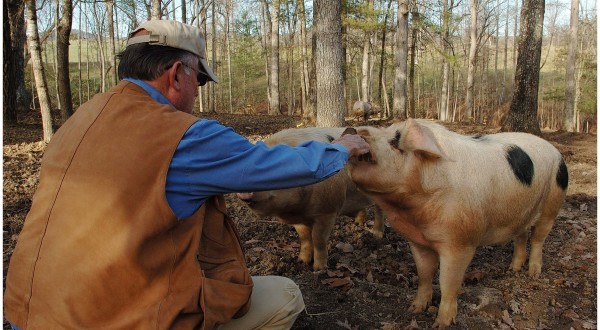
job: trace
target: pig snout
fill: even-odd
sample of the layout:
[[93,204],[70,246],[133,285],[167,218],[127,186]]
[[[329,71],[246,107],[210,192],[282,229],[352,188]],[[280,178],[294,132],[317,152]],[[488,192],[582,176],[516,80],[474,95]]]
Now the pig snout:
[[254,193],[250,192],[246,192],[248,193],[238,193],[236,194],[239,199],[250,205],[253,201]]
[[347,135],[349,134],[354,135],[358,134],[357,130],[355,128],[351,127],[348,127],[343,131],[342,136]]

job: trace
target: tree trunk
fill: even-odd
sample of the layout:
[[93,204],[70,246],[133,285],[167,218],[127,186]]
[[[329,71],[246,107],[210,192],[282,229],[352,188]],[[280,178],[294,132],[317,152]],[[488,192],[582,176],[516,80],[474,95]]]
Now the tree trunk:
[[[363,49],[362,66],[361,93],[361,100],[365,102],[370,102],[370,78],[369,74],[370,70],[370,58],[369,53],[371,41],[371,24],[368,24],[364,31]],[[369,11],[367,14],[366,22],[371,23],[372,19],[370,14],[373,9],[373,0],[368,0],[368,7]]]
[[103,44],[101,29],[102,23],[97,12],[97,7],[96,9],[97,4],[95,1],[92,5],[96,26],[96,40],[100,58],[99,63],[100,61],[100,71],[101,75],[100,90],[99,92],[104,92],[105,90],[106,76],[106,72],[105,67],[106,63]]
[[28,32],[27,41],[29,50],[31,57],[33,69],[33,73],[36,85],[36,89],[40,105],[43,131],[43,138],[45,143],[49,143],[53,134],[52,118],[51,113],[52,108],[49,95],[47,83],[45,76],[38,31],[36,8],[36,0],[26,0],[27,12],[27,28]]
[[267,98],[270,107],[271,101],[271,83],[270,64],[271,58],[270,54],[271,44],[271,31],[272,27],[271,23],[270,16],[269,6],[266,0],[261,0],[261,11],[262,15],[261,26],[261,40],[263,48],[263,53],[265,61],[265,74],[267,82]]
[[409,83],[409,118],[417,118],[418,116],[415,109],[415,68],[415,62],[417,50],[417,41],[418,31],[420,23],[420,17],[418,11],[418,7],[415,3],[415,10],[412,14],[411,38],[410,53],[410,65],[408,77]]
[[226,8],[225,13],[225,27],[226,31],[225,35],[226,39],[227,54],[228,68],[228,72],[229,88],[228,99],[229,113],[233,113],[233,82],[231,54],[230,22],[230,18],[233,17],[233,4],[231,0],[226,2],[225,7]]
[[57,31],[57,77],[59,94],[59,98],[61,106],[61,118],[63,123],[73,114],[72,91],[71,91],[69,63],[69,43],[72,26],[73,5],[71,0],[62,0],[62,16],[58,22]]
[[312,55],[310,59],[309,81],[308,100],[306,112],[305,117],[310,123],[316,123],[317,119],[317,75],[316,71],[317,69],[316,65],[317,43],[317,36],[314,30],[311,37],[311,51]]
[[512,69],[514,74],[516,74],[517,52],[518,27],[519,19],[519,0],[515,0],[514,17],[513,34],[514,32],[513,43],[513,65]]
[[510,106],[509,111],[502,124],[502,131],[520,131],[540,135],[540,130],[537,116],[538,104],[539,70],[540,66],[543,30],[543,25],[545,5],[544,0],[524,0],[521,9],[521,19],[520,36],[518,46],[518,54],[515,78],[515,88]]
[[385,93],[385,68],[386,46],[386,40],[388,29],[387,30],[388,18],[389,18],[391,5],[393,1],[389,0],[387,9],[384,16],[384,19],[381,44],[380,62],[378,80],[378,94],[376,99],[378,103],[382,108],[380,110],[380,117],[384,116],[383,115],[383,106],[384,102],[383,98]]
[[151,0],[151,19],[154,20],[160,20],[162,17],[162,9],[161,0]]
[[[217,56],[216,52],[217,44],[217,40],[216,36],[217,36],[216,28],[217,14],[215,1],[212,1],[211,12],[212,13],[211,26],[212,35],[211,40],[212,40],[211,45],[211,68],[217,75]],[[207,84],[210,93],[209,102],[209,112],[216,112],[216,84]]]
[[[110,62],[111,80],[113,86],[117,84],[118,80],[117,70],[116,51],[115,43],[114,20],[113,18],[114,14],[114,0],[106,0],[107,14],[108,35],[109,39],[108,58]],[[72,1],[70,0],[63,0],[66,1]]]
[[316,124],[320,127],[339,127],[344,125],[345,102],[344,91],[344,84],[342,72],[342,67],[344,63],[342,55],[341,16],[341,5],[339,1],[319,0],[314,0],[314,30],[316,34],[316,52],[315,56],[316,62],[317,86],[317,117]]
[[443,121],[447,121],[449,117],[449,95],[448,91],[449,85],[449,61],[448,59],[450,55],[449,38],[449,19],[451,16],[451,9],[448,8],[448,0],[443,0],[442,21],[442,47],[443,51],[442,58],[442,86],[440,98],[440,110],[439,119]]
[[470,0],[470,43],[468,63],[467,89],[465,105],[465,119],[468,121],[473,121],[474,101],[474,85],[476,65],[477,45],[477,6],[478,8],[477,0]]
[[407,0],[398,0],[398,5],[399,9],[398,16],[398,25],[396,35],[396,49],[395,60],[394,91],[392,113],[392,118],[402,119],[406,119],[407,103],[407,66],[408,44],[408,4]]
[[309,81],[308,66],[308,58],[307,49],[308,39],[306,29],[306,20],[305,11],[304,0],[297,0],[299,26],[300,30],[300,39],[299,44],[300,46],[302,67],[301,82],[301,112],[304,117],[307,107],[307,94],[309,89],[308,85]]
[[270,18],[271,18],[270,56],[270,62],[269,75],[270,79],[269,83],[270,95],[271,95],[269,107],[269,115],[275,115],[280,114],[279,75],[279,24],[280,0],[274,0]]
[[10,0],[4,2],[3,16],[4,40],[3,46],[4,64],[4,73],[3,78],[4,86],[11,86],[11,88],[3,88],[4,106],[3,112],[5,122],[17,123],[18,114],[27,110],[31,97],[25,84],[25,77],[24,73],[26,64],[24,57],[24,50],[26,42],[25,26],[24,15],[25,5],[24,1]]
[[575,115],[576,111],[575,103],[576,97],[575,79],[576,75],[575,69],[576,63],[577,44],[578,40],[577,36],[578,32],[578,14],[579,0],[571,0],[571,14],[570,18],[569,41],[567,60],[566,64],[565,87],[564,128],[567,132],[572,132],[576,131]]

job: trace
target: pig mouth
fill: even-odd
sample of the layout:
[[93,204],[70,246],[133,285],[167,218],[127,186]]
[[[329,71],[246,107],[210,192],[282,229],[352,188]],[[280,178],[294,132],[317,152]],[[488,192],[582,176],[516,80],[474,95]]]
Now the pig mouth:
[[357,157],[356,158],[358,162],[373,164],[377,164],[377,160],[375,156],[372,152],[371,152],[364,154]]

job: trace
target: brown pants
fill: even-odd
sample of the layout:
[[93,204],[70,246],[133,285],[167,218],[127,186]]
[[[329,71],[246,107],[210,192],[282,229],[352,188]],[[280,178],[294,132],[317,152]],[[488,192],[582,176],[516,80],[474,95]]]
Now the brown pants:
[[251,297],[251,306],[247,314],[238,319],[234,319],[220,326],[218,330],[249,330],[258,329],[279,330],[290,329],[298,316],[304,309],[305,305],[299,287],[291,280],[285,277],[275,276],[253,276],[254,285]]

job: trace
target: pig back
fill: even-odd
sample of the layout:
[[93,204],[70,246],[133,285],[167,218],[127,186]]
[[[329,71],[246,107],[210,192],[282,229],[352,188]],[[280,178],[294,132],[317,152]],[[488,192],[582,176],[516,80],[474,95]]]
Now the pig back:
[[[348,169],[344,167],[340,172],[321,182],[312,185],[272,191],[255,193],[256,195],[265,194],[270,194],[270,213],[279,213],[284,211],[291,213],[295,212],[310,216],[314,213],[336,213],[340,215],[354,216],[362,209],[373,203],[360,191],[351,179]],[[313,140],[325,143],[330,143],[341,135],[345,128],[333,128],[311,127],[298,129],[293,128],[280,131],[263,140],[265,144],[271,146],[278,144],[284,144],[292,146],[296,146],[307,141]]]

